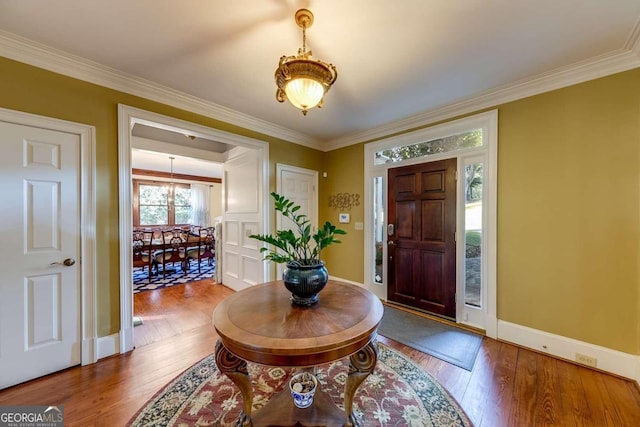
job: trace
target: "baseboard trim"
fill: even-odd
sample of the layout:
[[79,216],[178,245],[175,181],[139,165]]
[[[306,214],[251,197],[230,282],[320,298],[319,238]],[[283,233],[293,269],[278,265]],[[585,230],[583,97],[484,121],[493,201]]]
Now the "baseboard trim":
[[89,339],[83,339],[81,347],[82,351],[81,358],[81,362],[82,366],[94,363],[98,360],[97,353],[98,353],[97,348],[98,338],[91,338]]
[[119,354],[120,350],[120,340],[119,333],[118,333],[103,337],[99,337],[97,343],[98,352],[97,357],[98,360],[107,357]]
[[[638,356],[614,350],[604,347],[549,333],[504,321],[498,319],[498,339],[524,347],[562,359],[579,364],[576,360],[576,352],[597,359],[597,365],[594,369],[634,380],[640,384],[640,357]],[[581,364],[580,366],[593,367]]]

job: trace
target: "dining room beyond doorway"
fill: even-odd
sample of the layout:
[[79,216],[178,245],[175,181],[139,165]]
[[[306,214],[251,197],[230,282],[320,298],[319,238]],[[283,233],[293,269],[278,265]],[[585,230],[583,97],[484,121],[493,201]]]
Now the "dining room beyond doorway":
[[132,242],[133,266],[133,293],[155,290],[182,284],[209,279],[214,280],[216,267],[216,227],[203,227],[190,225],[177,227],[138,227],[134,229]]

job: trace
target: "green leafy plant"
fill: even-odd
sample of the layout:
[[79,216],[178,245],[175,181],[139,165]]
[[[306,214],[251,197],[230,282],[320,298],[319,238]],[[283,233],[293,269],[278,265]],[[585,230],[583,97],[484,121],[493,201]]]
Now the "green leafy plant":
[[298,212],[301,207],[285,197],[273,191],[271,195],[274,200],[274,206],[277,211],[281,212],[283,216],[290,219],[295,226],[295,230],[288,229],[282,230],[277,230],[275,234],[252,235],[248,236],[266,243],[272,247],[261,247],[261,253],[265,253],[264,259],[279,263],[292,263],[299,266],[319,264],[322,250],[334,243],[342,243],[335,236],[340,235],[346,235],[345,231],[335,226],[328,221],[313,234],[311,232],[311,225],[307,216]]

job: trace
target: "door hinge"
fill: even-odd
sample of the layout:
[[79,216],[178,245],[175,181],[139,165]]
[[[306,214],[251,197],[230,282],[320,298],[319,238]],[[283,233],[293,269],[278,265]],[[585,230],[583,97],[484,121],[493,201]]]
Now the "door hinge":
[[454,242],[457,242],[457,231],[454,231]]
[[458,170],[456,170],[455,173],[455,179],[457,182],[459,177],[458,176]]

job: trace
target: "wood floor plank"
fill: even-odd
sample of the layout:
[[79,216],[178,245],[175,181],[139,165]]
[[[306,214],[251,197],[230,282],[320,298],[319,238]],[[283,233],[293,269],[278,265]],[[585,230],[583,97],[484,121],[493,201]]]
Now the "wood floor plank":
[[460,404],[467,409],[467,414],[471,419],[476,420],[476,425],[481,425],[484,417],[484,413],[487,408],[490,397],[496,394],[497,390],[495,390],[496,384],[494,380],[495,365],[500,351],[500,342],[493,340],[484,338],[468,383],[463,398],[459,400]]
[[559,395],[561,396],[563,404],[563,420],[568,427],[574,426],[579,427],[589,425],[590,416],[590,409],[579,373],[579,369],[584,369],[571,363],[563,361],[557,361],[555,368],[558,376],[559,388]]
[[535,425],[535,417],[534,412],[536,404],[537,394],[537,353],[524,349],[520,349],[518,353],[516,372],[513,391],[514,403],[514,409],[511,413],[511,425],[516,425],[517,421],[523,425]]
[[613,376],[605,375],[600,376],[604,387],[602,394],[609,396],[611,402],[615,402],[611,409],[615,412],[621,425],[630,426],[640,426],[640,414],[634,410],[638,408],[637,394],[630,391],[625,380]]
[[[488,388],[488,393],[482,420],[472,420],[479,427],[510,427],[511,412],[513,411],[515,374],[519,348],[502,342],[498,343],[500,348],[498,358],[495,362],[493,372],[487,372],[493,387]],[[489,339],[485,338],[483,341],[483,348],[485,342]]]
[[[144,324],[134,328],[136,350],[104,359],[93,365],[76,367],[0,391],[0,405],[63,405],[65,410],[65,426],[91,427],[121,427],[157,392],[186,369],[213,352],[217,336],[211,322],[211,314],[218,303],[234,291],[210,282],[176,286],[160,291],[143,292],[134,296],[135,314],[142,316]],[[458,401],[476,427],[578,426],[597,427],[610,426],[623,427],[640,426],[640,391],[634,382],[612,376],[492,339],[484,338],[473,371],[469,372],[380,335],[379,341],[404,354],[438,380]]]
[[535,425],[568,425],[564,419],[563,400],[556,397],[560,395],[560,388],[556,366],[556,360],[541,354],[537,354],[536,360],[537,382],[537,387],[534,413]]
[[578,371],[585,393],[585,397],[589,404],[589,410],[590,416],[587,422],[591,425],[610,426],[615,426],[621,424],[615,424],[610,415],[611,410],[609,406],[609,400],[608,396],[602,396],[603,390],[599,384],[599,380],[600,374],[589,369],[580,367]]

